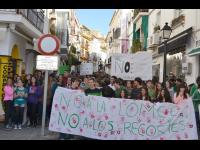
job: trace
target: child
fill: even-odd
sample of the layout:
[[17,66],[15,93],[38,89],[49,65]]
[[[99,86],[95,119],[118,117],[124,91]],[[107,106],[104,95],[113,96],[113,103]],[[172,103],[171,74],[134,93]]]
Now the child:
[[24,109],[26,102],[25,100],[27,96],[27,92],[26,88],[23,87],[23,84],[21,80],[18,80],[17,85],[17,86],[14,91],[14,95],[15,101],[14,99],[15,115],[15,124],[14,129],[22,129],[22,125],[21,127],[22,124],[23,118]]

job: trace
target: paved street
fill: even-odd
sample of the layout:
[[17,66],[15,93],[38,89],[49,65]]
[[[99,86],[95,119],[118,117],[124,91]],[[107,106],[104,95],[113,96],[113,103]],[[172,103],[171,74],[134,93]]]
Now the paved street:
[[0,140],[57,140],[58,138],[58,133],[51,132],[46,128],[45,134],[46,133],[44,137],[41,137],[40,133],[41,131],[41,127],[39,126],[36,128],[23,128],[22,130],[18,130],[10,129],[8,130],[3,127],[3,124],[0,124]]

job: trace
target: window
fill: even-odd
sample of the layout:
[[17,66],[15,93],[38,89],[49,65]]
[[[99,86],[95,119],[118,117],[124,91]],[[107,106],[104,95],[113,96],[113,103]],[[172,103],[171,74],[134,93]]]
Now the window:
[[174,19],[175,18],[177,18],[183,14],[183,9],[175,9]]

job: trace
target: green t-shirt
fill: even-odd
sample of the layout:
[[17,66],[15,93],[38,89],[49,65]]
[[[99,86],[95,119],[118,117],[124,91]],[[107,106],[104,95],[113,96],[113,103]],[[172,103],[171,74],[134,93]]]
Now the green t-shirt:
[[85,93],[88,97],[88,95],[97,96],[102,96],[102,93],[100,89],[94,88],[96,89],[87,89],[86,88]]
[[200,101],[200,89],[197,89],[194,93],[192,97],[193,103],[194,106],[195,112],[199,112],[198,105],[199,107]]
[[193,96],[194,93],[197,89],[197,87],[195,83],[191,88],[189,95],[192,96]]
[[155,100],[156,98],[156,90],[152,88],[148,88],[148,96],[149,96],[151,100]]

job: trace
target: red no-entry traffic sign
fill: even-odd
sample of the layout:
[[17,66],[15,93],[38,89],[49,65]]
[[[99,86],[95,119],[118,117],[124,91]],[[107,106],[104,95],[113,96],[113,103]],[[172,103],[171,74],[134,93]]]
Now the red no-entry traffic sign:
[[60,45],[60,41],[59,40],[56,36],[50,34],[46,34],[42,36],[41,36],[38,41],[38,48],[41,53],[45,55],[52,55],[56,53],[59,49]]

